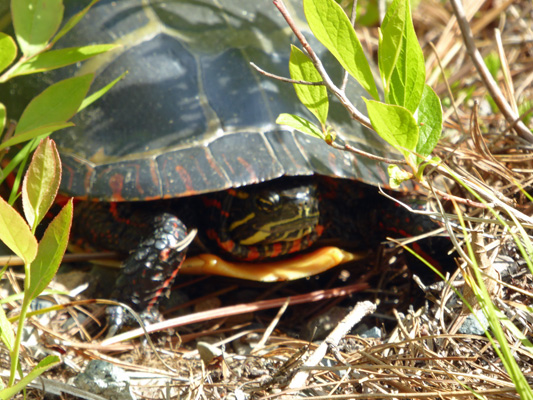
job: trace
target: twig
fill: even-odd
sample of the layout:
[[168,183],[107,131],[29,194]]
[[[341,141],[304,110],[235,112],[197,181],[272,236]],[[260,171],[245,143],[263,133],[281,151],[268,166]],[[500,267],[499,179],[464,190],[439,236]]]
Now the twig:
[[503,95],[497,84],[488,70],[479,51],[475,45],[473,35],[465,15],[461,0],[450,0],[460,29],[462,34],[467,51],[480,76],[491,96],[506,119],[509,124],[513,125],[518,135],[529,142],[533,144],[533,135],[522,121],[518,119],[519,116],[515,113],[506,100]]
[[297,84],[307,85],[312,86],[323,86],[326,84],[323,82],[311,82],[307,81],[295,80],[270,73],[264,70],[251,61],[250,65],[263,75],[273,79],[288,83]]
[[343,145],[333,142],[329,144],[334,148],[345,151],[348,151],[358,155],[360,155],[373,160],[383,162],[389,164],[407,165],[407,162],[404,160],[396,159],[392,159],[378,156],[364,151],[356,148],[351,145],[346,143],[342,144]]
[[[377,306],[375,304],[368,301],[357,303],[354,308],[337,326],[319,346],[304,364],[306,367],[318,365],[325,356],[329,346],[337,346],[341,339],[358,323],[367,315],[375,311]],[[288,388],[293,390],[301,388],[306,384],[306,381],[311,371],[306,369],[305,371],[301,371],[296,374],[289,385]]]
[[[265,300],[251,303],[219,308],[190,315],[183,316],[152,324],[145,328],[150,333],[174,327],[177,327],[208,320],[262,310],[281,307],[287,301],[287,297],[275,299]],[[358,283],[339,288],[320,290],[305,294],[288,297],[291,305],[320,301],[331,298],[345,296],[352,293],[368,289],[368,283]],[[105,340],[101,344],[106,346],[140,336],[144,332],[139,328],[135,329]]]

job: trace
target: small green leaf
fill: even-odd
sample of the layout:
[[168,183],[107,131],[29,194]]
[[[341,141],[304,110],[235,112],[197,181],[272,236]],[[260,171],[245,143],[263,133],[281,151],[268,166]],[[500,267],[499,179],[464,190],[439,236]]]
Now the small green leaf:
[[10,399],[25,388],[29,384],[35,379],[45,372],[49,369],[61,363],[60,357],[56,356],[48,356],[41,360],[35,368],[25,375],[15,384],[4,389],[0,391],[0,400],[6,400]]
[[[329,104],[326,87],[324,85],[318,86],[298,84],[294,84],[295,91],[300,100],[317,118],[325,127],[329,108]],[[310,82],[321,82],[322,78],[310,59],[297,47],[291,45],[291,51],[289,65],[290,76],[294,80]]]
[[126,76],[128,72],[127,71],[125,72],[102,88],[94,92],[83,100],[78,110],[78,112],[82,110],[97,100],[110,90],[113,86]]
[[56,217],[55,217],[46,230],[38,246],[38,251],[34,261],[30,264],[30,279],[29,286],[25,294],[25,299],[31,300],[37,297],[49,284],[55,275],[60,264],[67,247],[72,219],[73,209],[72,199],[71,198]]
[[48,43],[59,27],[63,17],[64,8],[62,0],[11,0],[11,9],[16,37],[22,52],[25,56],[29,57],[45,49]]
[[63,26],[54,38],[51,44],[55,44],[58,40],[71,30],[83,17],[90,9],[93,5],[100,0],[92,0],[90,4],[88,5],[82,10],[71,17]]
[[5,108],[4,104],[0,103],[0,135],[2,135],[4,129],[6,124],[7,118],[6,108]]
[[384,88],[387,93],[389,91],[390,81],[400,53],[403,34],[405,27],[405,0],[395,0],[389,7],[382,23],[380,30],[379,42],[378,61],[379,68]]
[[54,142],[50,138],[45,138],[41,142],[34,153],[23,182],[22,191],[22,197],[23,209],[29,225],[33,230],[39,224],[50,208],[54,201],[58,190],[61,177],[61,161]]
[[17,53],[17,47],[15,42],[12,37],[4,33],[0,33],[0,72],[7,68],[15,60]]
[[61,123],[53,123],[46,125],[41,126],[37,128],[23,132],[12,137],[6,141],[0,144],[0,150],[21,143],[28,141],[32,139],[40,137],[44,135],[48,135],[55,131],[69,127],[74,126],[73,122],[65,122]]
[[437,95],[428,85],[425,85],[424,89],[418,110],[419,138],[416,150],[417,153],[425,157],[431,153],[440,139],[443,121],[442,118],[442,109],[439,97]]
[[[404,7],[400,7],[405,14],[404,19],[404,29],[400,46],[400,50],[392,74],[388,88],[385,92],[387,102],[406,107],[410,112],[414,113],[418,107],[424,87],[425,81],[425,70],[424,57],[415,33],[410,13],[409,0],[397,0],[398,4],[404,2]],[[398,18],[397,13],[391,18]]]
[[316,37],[335,57],[340,63],[361,85],[374,99],[379,99],[379,97],[370,66],[369,65],[361,45],[352,26],[350,21],[341,7],[333,0],[304,0],[304,10],[307,21],[313,33]]
[[13,331],[13,327],[7,318],[7,317],[3,308],[4,307],[0,307],[0,338],[4,344],[7,348],[9,352],[12,352],[15,340],[14,332]]
[[302,117],[296,115],[283,113],[284,114],[280,114],[276,120],[276,124],[285,125],[301,132],[318,138],[325,141],[325,135],[320,128],[311,122]]
[[87,59],[110,50],[116,47],[116,45],[93,45],[74,48],[68,48],[57,50],[52,50],[36,55],[26,62],[20,65],[13,73],[11,77],[36,73],[52,70],[76,63]]
[[391,105],[365,99],[366,104],[369,117],[373,127],[380,136],[392,146],[401,152],[408,160],[412,158],[409,150],[414,151],[417,145],[419,133],[416,121],[412,115],[408,110],[401,106]]
[[72,117],[77,111],[87,93],[93,78],[93,74],[88,74],[71,78],[58,82],[49,87],[31,101],[24,111],[16,128],[15,135],[47,125],[57,123],[63,123]]
[[29,227],[20,214],[1,197],[0,198],[0,240],[12,251],[18,256],[22,258],[26,264],[32,263],[37,253],[37,242]]

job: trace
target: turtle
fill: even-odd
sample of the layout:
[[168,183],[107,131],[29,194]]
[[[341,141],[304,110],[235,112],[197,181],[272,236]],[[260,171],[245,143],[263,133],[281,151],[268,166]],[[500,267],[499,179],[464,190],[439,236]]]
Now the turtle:
[[[262,76],[250,65],[250,61],[275,74],[288,76],[289,45],[295,41],[284,20],[269,0],[100,0],[58,45],[68,47],[90,43],[120,43],[119,49],[73,67],[47,73],[48,82],[72,75],[95,72],[94,91],[127,69],[127,77],[96,103],[75,116],[74,127],[53,134],[63,163],[62,193],[84,200],[76,205],[73,230],[74,241],[90,241],[99,247],[129,253],[112,298],[155,317],[160,296],[167,289],[184,261],[192,227],[198,229],[199,244],[188,252],[215,253],[219,258],[200,261],[200,267],[190,264],[186,270],[232,275],[247,279],[268,280],[291,279],[317,272],[314,260],[300,254],[323,238],[340,238],[352,248],[371,247],[384,238],[386,232],[403,229],[420,232],[423,224],[414,224],[412,229],[402,226],[408,215],[378,193],[375,186],[388,184],[384,164],[332,148],[316,138],[275,124],[277,115],[284,112],[303,115],[307,112],[296,97],[292,85]],[[372,132],[352,121],[341,105],[332,101],[328,123],[351,145],[379,156],[394,157],[387,145]],[[326,50],[316,43],[315,47],[333,75],[340,79],[342,72]],[[76,13],[89,2],[66,1],[66,15]],[[356,102],[364,91],[352,80],[346,90]],[[314,250],[335,259],[334,264],[351,258],[347,254]],[[287,2],[294,18],[301,23],[302,11],[295,2]],[[118,308],[111,311],[114,325],[121,326],[125,317]],[[27,90],[15,82],[10,94]],[[222,258],[238,263],[222,264]]]

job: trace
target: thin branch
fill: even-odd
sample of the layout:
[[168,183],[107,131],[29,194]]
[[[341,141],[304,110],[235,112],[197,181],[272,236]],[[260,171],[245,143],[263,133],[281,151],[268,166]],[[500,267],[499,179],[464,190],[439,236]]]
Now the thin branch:
[[408,165],[406,161],[398,159],[393,159],[377,156],[375,155],[356,148],[346,143],[342,144],[342,145],[334,142],[330,143],[333,148],[354,153],[355,154],[360,155],[373,160],[390,164]]
[[319,82],[314,82],[295,80],[270,73],[262,69],[252,62],[250,62],[250,65],[254,68],[261,74],[270,78],[284,82],[289,83],[295,84],[299,84],[313,86],[324,86],[325,84],[323,81]]
[[461,0],[451,0],[451,2],[468,53],[479,74],[491,96],[506,119],[509,124],[515,124],[514,128],[519,136],[533,144],[533,135],[527,127],[522,121],[517,121],[518,117],[506,100],[497,84],[488,70],[479,51],[475,45],[473,35],[465,15]]

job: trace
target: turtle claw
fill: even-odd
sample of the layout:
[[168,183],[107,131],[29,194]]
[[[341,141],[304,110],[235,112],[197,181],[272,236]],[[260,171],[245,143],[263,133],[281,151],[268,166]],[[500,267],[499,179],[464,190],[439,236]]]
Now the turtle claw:
[[131,326],[137,323],[142,326],[147,325],[156,321],[159,320],[160,313],[153,309],[138,313],[126,305],[122,304],[122,305],[111,306],[107,307],[106,311],[108,323],[108,331],[106,338],[112,337],[119,332],[125,327]]

